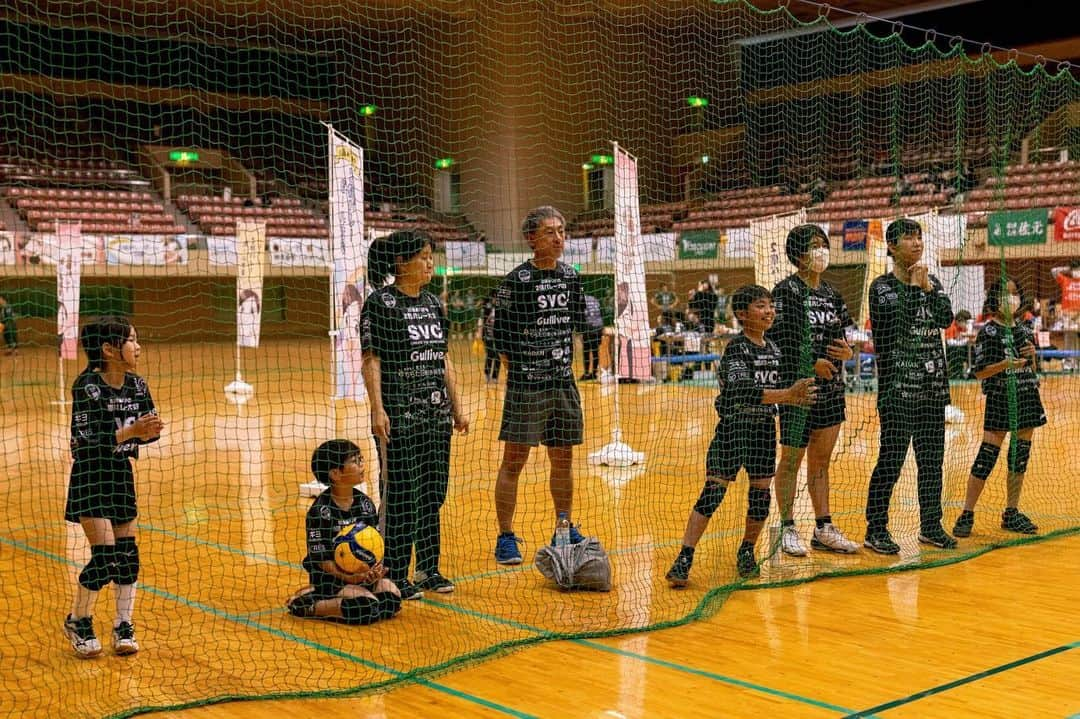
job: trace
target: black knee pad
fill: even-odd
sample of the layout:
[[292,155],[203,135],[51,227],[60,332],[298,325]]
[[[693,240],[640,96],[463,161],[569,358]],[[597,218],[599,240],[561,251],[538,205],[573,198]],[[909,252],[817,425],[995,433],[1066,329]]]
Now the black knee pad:
[[710,518],[722,501],[727,490],[727,482],[707,480],[693,510],[708,518]]
[[130,585],[136,583],[140,567],[139,551],[134,537],[117,538],[115,550],[116,568],[114,579],[117,585]]
[[373,597],[350,597],[342,600],[341,611],[344,622],[353,625],[367,625],[379,620],[378,600]]
[[1010,444],[1010,450],[1008,458],[1008,467],[1011,472],[1017,474],[1025,474],[1030,456],[1032,442],[1029,440],[1017,439],[1013,439]]
[[399,612],[402,601],[401,597],[389,591],[375,593],[378,606],[379,619],[389,619],[395,616]]
[[972,476],[985,481],[989,476],[997,462],[1000,451],[1000,447],[986,442],[982,442],[971,469]]
[[751,486],[748,491],[748,499],[747,516],[750,520],[757,521],[763,521],[768,517],[770,509],[771,495],[771,489]]
[[92,591],[99,591],[112,581],[115,571],[115,547],[111,545],[92,545],[91,550],[91,559],[79,575],[79,584]]

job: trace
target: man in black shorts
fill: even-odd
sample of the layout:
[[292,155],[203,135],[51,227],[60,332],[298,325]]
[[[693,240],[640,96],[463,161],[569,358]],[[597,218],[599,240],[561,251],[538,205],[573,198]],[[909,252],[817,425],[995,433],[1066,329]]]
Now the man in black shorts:
[[[500,532],[494,554],[499,564],[514,565],[523,562],[513,528],[519,477],[534,445],[546,445],[551,468],[550,489],[556,513],[570,515],[572,507],[572,448],[583,442],[583,418],[580,397],[572,374],[573,333],[586,331],[583,293],[580,279],[574,268],[559,261],[565,243],[565,220],[555,207],[541,206],[529,212],[522,224],[522,232],[535,256],[506,275],[495,296],[494,342],[498,352],[507,358],[509,371],[499,440],[506,443],[494,493]],[[571,542],[576,543],[582,539],[577,527],[571,526]]]

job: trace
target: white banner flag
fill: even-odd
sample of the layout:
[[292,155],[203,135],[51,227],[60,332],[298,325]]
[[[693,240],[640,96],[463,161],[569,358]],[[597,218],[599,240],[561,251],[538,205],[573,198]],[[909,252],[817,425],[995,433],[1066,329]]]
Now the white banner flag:
[[870,286],[877,277],[889,271],[890,260],[887,255],[887,247],[884,237],[889,221],[871,219],[868,223],[866,239],[866,266],[858,319],[858,330],[862,331],[866,329],[866,324],[869,320],[869,311],[868,307]]
[[367,257],[370,241],[364,232],[364,198],[363,149],[351,143],[329,127],[330,184],[329,195],[331,256],[333,264],[331,296],[334,300],[331,315],[336,333],[336,396],[360,401],[366,398],[362,375],[362,353],[360,343],[359,323],[362,306],[367,293],[365,286]]
[[750,234],[754,255],[755,283],[765,288],[771,292],[777,283],[795,271],[786,256],[786,238],[791,229],[805,222],[806,213],[804,209],[793,213],[751,220],[750,225]]
[[617,372],[619,376],[642,380],[651,379],[651,342],[648,315],[648,304],[645,286],[645,272],[640,224],[637,165],[635,159],[616,144],[615,149],[614,217],[615,221],[615,263],[616,314],[615,321],[619,343],[619,365]]
[[263,295],[263,277],[264,271],[266,223],[262,221],[242,220],[237,221],[236,229],[237,267],[237,344],[241,347],[257,348],[259,344]]
[[61,358],[72,360],[77,359],[79,304],[82,260],[83,262],[81,227],[79,223],[57,223],[56,234],[57,245],[56,266],[58,305],[57,323]]

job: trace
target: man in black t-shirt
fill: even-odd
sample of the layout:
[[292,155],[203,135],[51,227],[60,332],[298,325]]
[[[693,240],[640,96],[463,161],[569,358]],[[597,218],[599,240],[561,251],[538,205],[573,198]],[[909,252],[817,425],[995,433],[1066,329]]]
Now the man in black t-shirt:
[[[495,302],[494,337],[497,351],[508,360],[507,387],[499,439],[505,443],[494,496],[500,531],[496,544],[495,555],[497,563],[509,565],[520,564],[522,560],[513,526],[518,479],[534,445],[545,444],[551,465],[550,486],[557,516],[564,512],[569,519],[572,507],[572,447],[583,442],[583,419],[580,397],[572,374],[573,333],[587,331],[581,281],[575,269],[559,261],[565,240],[565,220],[556,208],[544,205],[531,211],[522,223],[523,234],[535,256],[510,272],[497,290]],[[582,538],[576,526],[571,526],[571,541],[577,543]]]
[[892,223],[885,234],[889,253],[894,259],[894,271],[874,279],[869,292],[869,305],[878,372],[877,404],[880,418],[880,454],[870,480],[866,510],[867,532],[863,545],[880,554],[897,554],[900,549],[888,531],[888,512],[894,486],[898,480],[909,446],[913,443],[918,471],[917,485],[920,514],[919,542],[942,548],[955,548],[956,540],[941,527],[945,407],[950,403],[947,367],[941,332],[953,322],[951,303],[940,281],[920,262],[923,251],[922,225],[907,218]]

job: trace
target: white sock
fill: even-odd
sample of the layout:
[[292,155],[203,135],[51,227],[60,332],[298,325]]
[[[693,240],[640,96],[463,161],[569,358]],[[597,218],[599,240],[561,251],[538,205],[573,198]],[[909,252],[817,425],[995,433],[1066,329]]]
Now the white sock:
[[75,619],[92,616],[99,591],[93,591],[77,583],[76,590],[71,612],[71,616]]
[[117,585],[116,590],[116,607],[117,613],[114,627],[124,622],[131,623],[135,601],[136,585],[135,583],[127,585]]

